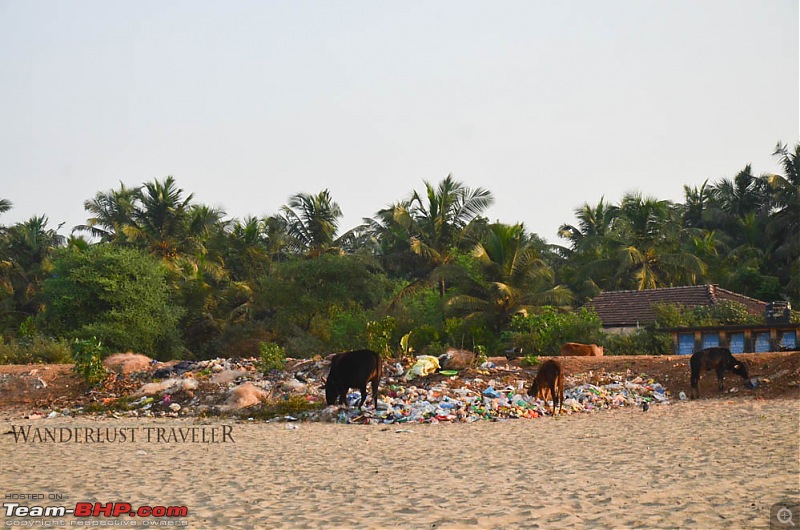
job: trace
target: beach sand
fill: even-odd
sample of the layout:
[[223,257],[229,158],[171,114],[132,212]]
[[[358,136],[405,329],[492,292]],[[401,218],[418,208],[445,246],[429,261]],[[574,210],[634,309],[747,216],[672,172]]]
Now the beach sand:
[[[218,420],[139,420],[84,417],[1,421],[3,434],[13,426],[131,428],[140,435],[123,443],[88,443],[16,442],[11,434],[0,435],[0,494],[63,494],[67,507],[77,502],[127,502],[138,505],[187,506],[189,528],[479,528],[634,527],[769,528],[770,505],[781,501],[800,502],[800,400],[792,399],[730,401],[713,399],[652,407],[647,413],[635,408],[562,417],[465,424],[348,425],[309,423],[261,423]],[[147,427],[193,427],[230,427],[234,443],[146,442],[144,433]],[[17,501],[21,504],[59,505],[58,501]]]

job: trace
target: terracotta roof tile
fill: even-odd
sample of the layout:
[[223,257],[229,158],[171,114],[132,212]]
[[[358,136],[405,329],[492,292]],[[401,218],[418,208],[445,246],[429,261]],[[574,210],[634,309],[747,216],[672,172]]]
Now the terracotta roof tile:
[[682,304],[689,307],[712,304],[724,300],[734,301],[743,304],[751,314],[763,316],[766,308],[766,302],[755,299],[721,288],[717,285],[699,285],[694,286],[667,288],[661,288],[638,291],[610,291],[601,293],[586,305],[597,312],[605,327],[624,327],[648,324],[655,320],[655,313],[652,308],[652,304],[659,303]]

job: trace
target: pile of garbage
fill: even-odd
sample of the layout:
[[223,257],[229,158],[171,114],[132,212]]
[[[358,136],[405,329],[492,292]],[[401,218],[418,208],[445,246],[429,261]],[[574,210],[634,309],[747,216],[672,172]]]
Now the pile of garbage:
[[[116,416],[170,417],[227,414],[245,418],[267,418],[260,412],[271,406],[286,404],[292,412],[272,417],[277,420],[299,420],[347,423],[422,423],[492,421],[538,417],[552,414],[551,403],[526,395],[537,368],[512,366],[503,358],[495,358],[480,364],[453,360],[459,356],[441,357],[422,356],[410,360],[385,364],[378,405],[374,408],[371,394],[365,408],[356,407],[361,397],[357,390],[348,394],[348,406],[326,407],[323,382],[330,368],[330,359],[287,359],[283,370],[260,371],[258,358],[219,359],[162,363],[130,354],[120,354],[107,358],[104,364],[116,377],[109,377],[103,390],[93,392],[92,405],[52,411],[47,417],[92,412]],[[669,400],[667,389],[644,374],[628,373],[589,373],[567,375],[563,413],[571,414],[647,404],[668,404]]]
[[[451,376],[446,380],[427,386],[414,386],[390,385],[379,402],[377,409],[359,409],[354,407],[360,400],[360,392],[356,391],[348,395],[349,407],[345,409],[332,407],[309,415],[307,419],[345,423],[407,423],[472,422],[482,420],[496,421],[523,418],[535,418],[552,414],[552,404],[527,395],[528,382],[524,379],[518,379],[500,389],[497,380],[478,378],[467,379]],[[628,380],[629,374],[604,374],[604,378],[612,380],[605,384],[593,384],[587,381],[593,378],[593,373],[568,376],[562,413],[569,414],[612,409],[629,406],[642,407],[645,403],[668,404],[669,399],[666,388],[643,375]],[[490,374],[501,370],[491,369]]]

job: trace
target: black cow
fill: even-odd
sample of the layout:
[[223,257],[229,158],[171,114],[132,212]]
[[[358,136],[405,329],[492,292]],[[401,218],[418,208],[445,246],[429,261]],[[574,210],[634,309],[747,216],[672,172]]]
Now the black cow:
[[528,394],[536,398],[546,400],[546,393],[549,392],[553,403],[552,408],[554,416],[556,406],[559,405],[559,413],[561,413],[563,405],[564,383],[564,374],[560,363],[554,360],[547,360],[541,365],[529,391]]
[[746,380],[749,379],[747,368],[744,362],[738,361],[734,358],[729,349],[721,347],[710,347],[693,354],[690,360],[691,374],[691,399],[699,398],[699,390],[698,385],[700,377],[701,371],[716,370],[717,377],[719,385],[719,390],[723,391],[723,378],[725,371],[731,371]]
[[347,391],[351,388],[356,388],[360,390],[361,396],[359,407],[363,407],[367,397],[366,391],[368,382],[372,382],[372,395],[374,404],[377,408],[378,389],[382,374],[382,362],[378,353],[367,349],[338,353],[332,358],[329,374],[324,386],[326,395],[326,401],[329,406],[334,404],[339,400],[347,406]]

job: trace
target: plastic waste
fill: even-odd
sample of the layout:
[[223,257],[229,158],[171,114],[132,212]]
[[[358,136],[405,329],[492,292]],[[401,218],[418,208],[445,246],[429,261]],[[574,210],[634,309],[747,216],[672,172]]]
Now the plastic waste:
[[423,376],[423,377],[434,373],[440,369],[439,360],[435,357],[427,355],[417,356],[415,363],[408,371],[405,377],[408,380],[412,380],[418,377]]
[[490,386],[484,390],[483,395],[492,398],[498,398],[500,395],[500,393]]

